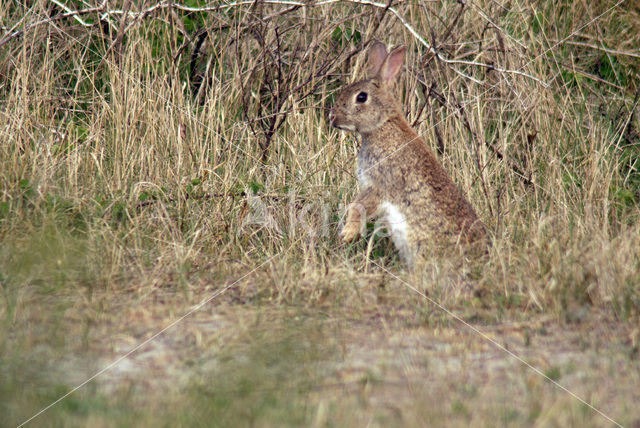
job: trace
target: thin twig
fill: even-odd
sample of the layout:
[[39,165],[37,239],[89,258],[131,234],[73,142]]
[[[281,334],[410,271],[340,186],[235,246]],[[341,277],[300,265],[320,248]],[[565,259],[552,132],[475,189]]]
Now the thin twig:
[[[19,30],[5,37],[0,43],[0,47],[24,32],[37,26],[67,17],[77,17],[84,14],[95,12],[103,12],[101,19],[113,24],[108,18],[112,15],[124,14],[139,21],[157,11],[167,8],[173,8],[188,12],[208,12],[227,9],[239,6],[256,4],[255,0],[247,0],[228,3],[220,5],[201,7],[192,7],[171,1],[163,1],[138,12],[115,9],[104,10],[106,6],[106,0],[100,6],[76,11],[70,10],[62,14],[32,24],[23,30]],[[416,31],[400,13],[388,3],[382,3],[366,0],[345,0],[349,2],[376,7],[392,13],[415,38],[441,61],[449,65],[460,64],[482,67],[500,72],[520,75],[532,79],[547,89],[548,84],[536,77],[521,71],[502,68],[494,65],[479,62],[450,59],[440,53]],[[284,0],[262,0],[260,4],[267,4],[286,5],[292,7],[316,7],[338,3],[342,0],[325,0],[314,3]],[[478,84],[483,82],[453,67],[454,71],[461,76]],[[288,13],[293,8],[289,8],[282,13]],[[278,12],[272,16],[278,16]],[[88,26],[93,25],[84,23]],[[56,2],[59,0],[51,0]]]
[[[516,70],[505,69],[494,65],[470,61],[452,60],[444,56],[440,53],[416,31],[398,11],[386,4],[365,0],[345,0],[351,3],[363,4],[386,9],[395,15],[396,17],[409,32],[424,46],[440,60],[448,64],[461,64],[484,67],[503,73],[508,73],[520,75],[531,79],[542,85],[545,89],[549,87],[547,83],[532,75]],[[482,82],[454,68],[453,69],[456,73],[465,78],[473,81],[481,85]],[[340,0],[325,0],[314,4],[317,6],[338,2]]]
[[521,42],[512,36],[505,30],[494,22],[484,11],[483,9],[478,6],[475,2],[471,2],[471,5],[478,11],[479,15],[483,17],[489,24],[498,30],[504,35],[508,38],[513,41],[525,50],[529,49]]
[[[99,6],[80,10],[72,10],[62,13],[53,16],[27,25],[26,27],[20,30],[17,30],[12,33],[5,36],[0,42],[0,48],[1,48],[10,41],[28,31],[36,27],[69,17],[75,17],[92,13],[103,11],[106,6],[107,0],[104,0]],[[91,26],[96,24],[87,24]]]
[[[640,51],[638,53],[627,51],[623,51],[611,49],[589,43],[565,40],[560,43],[566,44],[594,49],[610,54],[628,56],[636,58],[640,58]],[[551,41],[558,42],[557,40],[553,40]]]
[[[53,3],[64,10],[66,13],[70,13],[74,12],[74,11],[64,4],[60,2],[57,0],[49,0]],[[73,15],[69,15],[71,16],[79,23],[83,26],[87,27],[91,27],[93,25],[84,21],[79,15],[75,14]]]

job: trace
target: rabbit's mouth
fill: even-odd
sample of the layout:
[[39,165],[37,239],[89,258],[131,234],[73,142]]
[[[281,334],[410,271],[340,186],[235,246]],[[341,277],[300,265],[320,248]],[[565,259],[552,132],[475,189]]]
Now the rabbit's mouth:
[[345,131],[356,132],[356,130],[355,126],[351,125],[336,124],[335,122],[332,122],[332,126],[338,129]]
[[338,129],[346,131],[355,132],[356,132],[356,129],[354,125],[341,123],[339,121],[335,114],[331,111],[329,114],[329,119],[332,126]]

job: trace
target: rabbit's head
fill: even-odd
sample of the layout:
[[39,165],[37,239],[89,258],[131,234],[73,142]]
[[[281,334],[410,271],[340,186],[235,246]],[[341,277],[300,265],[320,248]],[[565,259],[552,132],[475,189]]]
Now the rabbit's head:
[[381,126],[391,117],[401,113],[401,106],[399,101],[392,92],[393,85],[402,67],[405,55],[405,46],[395,47],[391,52],[387,53],[385,45],[380,42],[375,42],[368,51],[368,74],[374,76],[368,79],[356,82],[346,87],[336,101],[329,116],[332,126],[344,130],[362,133],[369,133]]

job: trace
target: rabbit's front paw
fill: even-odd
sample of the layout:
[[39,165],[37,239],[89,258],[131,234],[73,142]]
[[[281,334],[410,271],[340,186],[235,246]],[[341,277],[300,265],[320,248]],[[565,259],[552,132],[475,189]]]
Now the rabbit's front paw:
[[343,228],[340,234],[344,242],[349,242],[355,240],[360,234],[360,222],[347,222]]

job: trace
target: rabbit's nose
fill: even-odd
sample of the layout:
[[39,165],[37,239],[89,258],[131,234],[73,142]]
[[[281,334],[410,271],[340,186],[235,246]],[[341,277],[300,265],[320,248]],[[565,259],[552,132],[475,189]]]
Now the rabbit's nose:
[[333,122],[335,118],[335,116],[333,110],[329,111],[328,117],[330,122]]

